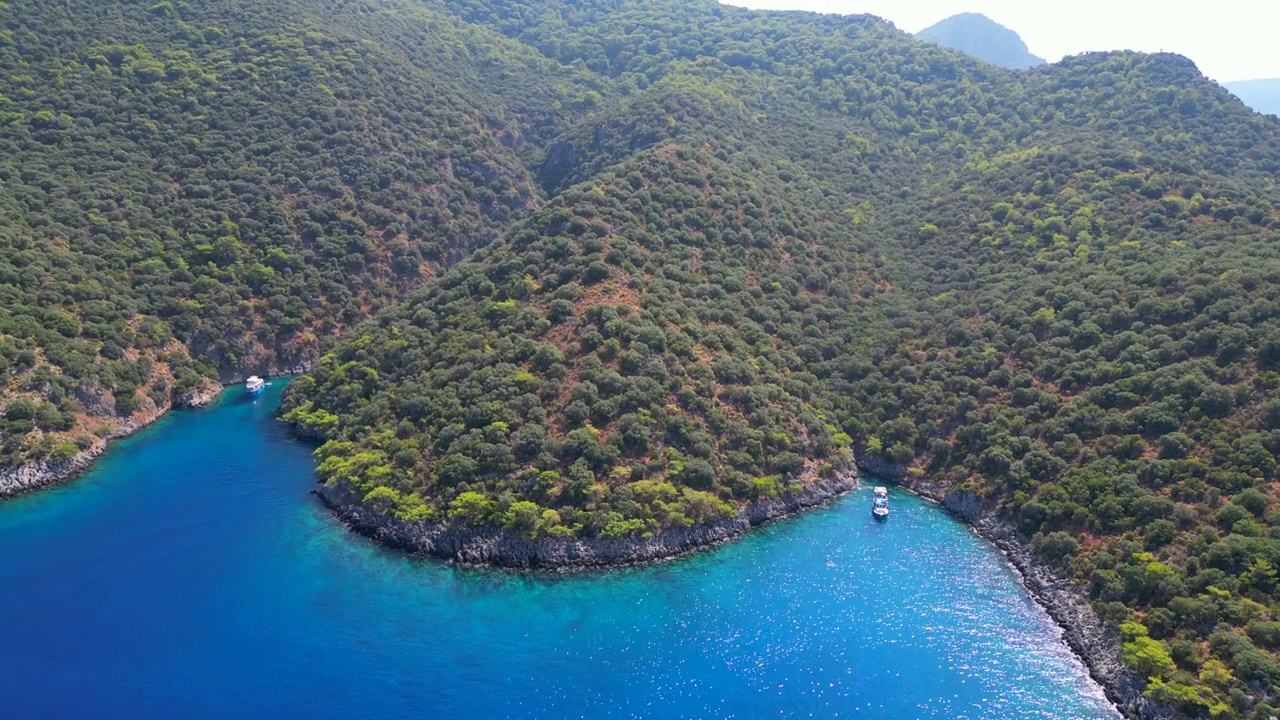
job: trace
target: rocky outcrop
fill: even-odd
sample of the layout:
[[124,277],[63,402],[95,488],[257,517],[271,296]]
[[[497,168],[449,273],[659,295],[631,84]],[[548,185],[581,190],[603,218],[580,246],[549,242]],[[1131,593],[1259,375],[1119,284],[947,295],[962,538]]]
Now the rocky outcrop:
[[387,545],[464,564],[480,564],[523,569],[580,569],[660,561],[728,541],[765,522],[829,502],[857,486],[857,472],[851,469],[830,479],[815,481],[793,494],[754,503],[730,519],[713,525],[663,531],[648,537],[598,538],[530,538],[518,532],[498,527],[463,527],[431,522],[406,522],[374,512],[344,486],[322,485],[315,493],[350,527]]
[[1101,620],[1076,588],[1037,560],[1020,534],[1008,524],[989,517],[983,517],[972,525],[978,534],[994,544],[1021,574],[1024,584],[1040,604],[1063,630],[1064,640],[1085,663],[1094,679],[1101,684],[1117,707],[1129,717],[1154,720],[1174,717],[1173,713],[1159,706],[1144,695],[1145,681],[1121,663],[1121,639],[1118,631]]
[[0,470],[0,498],[15,496],[66,480],[84,471],[103,450],[106,446],[106,442],[99,442],[65,462],[59,463],[42,462],[23,465]]
[[874,455],[859,457],[857,461],[858,466],[862,472],[881,478],[897,482],[903,479],[907,474],[907,467]]
[[200,382],[194,387],[182,393],[174,399],[173,406],[179,408],[196,408],[203,407],[214,401],[223,390],[223,386],[210,378],[201,378]]
[[545,159],[538,171],[539,180],[544,188],[553,188],[557,186],[574,171],[578,163],[580,154],[574,143],[564,140],[553,143],[547,150]]
[[[997,547],[1019,573],[1025,587],[1063,631],[1063,639],[1084,663],[1092,676],[1105,690],[1109,698],[1125,716],[1142,720],[1164,720],[1176,717],[1172,711],[1153,702],[1143,694],[1144,680],[1121,663],[1121,639],[1117,630],[1103,622],[1095,613],[1080,590],[1037,559],[1031,551],[1027,540],[1010,524],[993,516],[974,493],[948,489],[926,477],[904,473],[897,476],[904,487],[939,504],[954,515],[965,521],[982,537]],[[860,460],[859,464],[865,467],[876,464]]]
[[74,388],[73,395],[86,414],[95,417],[105,417],[114,415],[115,398],[112,394],[95,381],[83,381]]

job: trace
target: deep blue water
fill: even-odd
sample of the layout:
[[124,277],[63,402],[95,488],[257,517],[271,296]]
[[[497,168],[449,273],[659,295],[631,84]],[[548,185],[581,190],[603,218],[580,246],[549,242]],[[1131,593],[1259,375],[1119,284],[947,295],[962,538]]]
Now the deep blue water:
[[308,446],[291,441],[272,417],[280,383],[255,402],[230,391],[213,409],[176,413],[112,449],[89,474],[67,485],[0,504],[0,714],[7,718],[75,717],[694,718],[1117,718],[998,555],[938,509],[908,496],[894,495],[894,517],[880,525],[869,517],[870,491],[859,491],[830,508],[768,526],[731,545],[661,566],[568,577],[518,575],[461,569],[385,551],[339,527],[309,492],[314,480]]

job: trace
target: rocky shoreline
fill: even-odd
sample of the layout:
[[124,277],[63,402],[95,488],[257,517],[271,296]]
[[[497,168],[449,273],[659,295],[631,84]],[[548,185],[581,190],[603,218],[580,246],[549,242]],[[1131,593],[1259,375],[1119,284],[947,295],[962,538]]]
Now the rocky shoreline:
[[1026,540],[1012,525],[991,515],[972,493],[950,490],[921,476],[911,475],[904,467],[873,460],[859,460],[860,466],[872,474],[894,480],[902,487],[937,504],[966,523],[981,537],[999,549],[1020,576],[1023,584],[1032,596],[1062,630],[1064,642],[1083,662],[1093,678],[1104,689],[1108,698],[1124,716],[1138,720],[1171,720],[1177,716],[1175,712],[1154,702],[1143,694],[1145,680],[1122,664],[1120,634],[1097,616],[1081,591],[1035,557]]
[[95,459],[104,453],[112,441],[126,437],[152,424],[172,409],[201,407],[213,401],[223,389],[222,385],[207,377],[201,384],[166,403],[158,405],[149,402],[142,408],[129,417],[112,417],[112,429],[101,436],[94,436],[94,443],[66,461],[56,463],[45,461],[0,469],[0,499],[11,497],[70,480],[89,469]]
[[426,521],[406,522],[374,513],[363,504],[360,498],[342,486],[321,485],[315,492],[332,511],[353,530],[394,548],[469,565],[482,565],[531,570],[579,570],[658,562],[672,559],[734,539],[756,526],[813,507],[829,503],[859,485],[856,470],[850,469],[831,478],[810,483],[796,494],[755,502],[730,519],[714,525],[664,531],[647,538],[576,538],[571,540],[531,538],[510,530],[496,527],[464,528]]
[[[714,525],[662,532],[646,538],[538,539],[498,527],[460,528],[438,523],[401,521],[374,513],[344,487],[320,486],[315,492],[346,526],[387,546],[467,565],[482,565],[531,570],[586,570],[665,561],[730,541],[761,524],[829,503],[858,486],[858,467],[853,467],[829,479],[813,481],[796,494],[753,503],[734,517]],[[940,505],[1001,551],[1020,576],[1025,587],[1062,630],[1064,642],[1074,651],[1120,712],[1138,720],[1169,720],[1176,715],[1143,695],[1144,680],[1122,664],[1119,633],[1099,619],[1080,591],[1035,558],[1026,541],[1011,525],[991,515],[972,494],[950,490],[923,477],[907,473],[905,468],[873,459],[859,459],[858,466],[872,474],[896,481],[904,488]],[[115,439],[123,438],[153,423],[171,409],[201,407],[212,402],[225,387],[212,379],[164,405],[145,408],[127,419],[118,419],[112,431],[72,458],[62,463],[42,462],[0,470],[0,500],[69,480],[88,469]]]
[[[856,467],[829,480],[818,481],[796,495],[752,504],[736,517],[713,526],[661,533],[649,538],[533,539],[502,528],[457,528],[437,523],[399,521],[374,513],[344,487],[321,485],[315,492],[346,526],[387,546],[462,564],[538,570],[583,570],[665,561],[733,540],[757,525],[830,502],[859,485]],[[1079,589],[1035,558],[1026,540],[1013,526],[991,515],[973,494],[949,490],[923,477],[908,474],[905,467],[870,459],[858,461],[861,468],[874,475],[892,480],[905,489],[934,502],[969,525],[981,537],[996,547],[1016,570],[1029,593],[1061,629],[1064,643],[1077,655],[1120,713],[1136,720],[1171,720],[1177,714],[1144,696],[1145,681],[1122,664],[1120,634],[1097,616]]]
[[[243,382],[249,373],[242,370],[220,372],[218,379],[205,378],[195,387],[161,405],[156,405],[149,400],[130,417],[108,416],[102,410],[103,420],[110,420],[113,426],[110,432],[94,438],[94,444],[66,461],[55,463],[45,461],[0,469],[0,500],[34,491],[46,487],[69,481],[90,468],[94,460],[104,453],[112,441],[127,437],[152,424],[172,409],[192,409],[206,406],[215,400],[227,387]],[[310,367],[310,361],[301,361],[290,366],[268,368],[267,377],[286,377],[307,372]],[[100,409],[107,408],[110,404],[91,398],[91,404]]]
[[[127,437],[152,424],[173,409],[190,409],[203,407],[213,402],[227,387],[244,381],[247,373],[235,371],[220,373],[219,379],[205,378],[195,387],[161,405],[156,405],[148,400],[142,408],[129,417],[107,416],[104,409],[103,420],[109,420],[113,425],[111,431],[101,436],[94,436],[94,444],[66,461],[58,463],[44,461],[8,468],[0,468],[0,500],[69,481],[89,469],[95,460],[106,451],[112,441]],[[307,372],[310,363],[303,362],[285,369],[272,369],[268,371],[269,377],[282,377]],[[92,398],[95,407],[106,408],[109,404]]]

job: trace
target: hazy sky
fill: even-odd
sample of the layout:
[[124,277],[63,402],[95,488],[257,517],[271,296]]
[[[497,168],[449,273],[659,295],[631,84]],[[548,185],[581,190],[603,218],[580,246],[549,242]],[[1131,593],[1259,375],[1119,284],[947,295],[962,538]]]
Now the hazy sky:
[[1275,0],[1212,0],[1194,3],[1183,0],[1074,0],[1041,3],[1033,0],[730,0],[729,4],[765,9],[798,9],[847,14],[868,13],[888,19],[905,32],[918,31],[946,17],[962,12],[980,12],[1019,33],[1033,53],[1052,61],[1085,51],[1124,49],[1177,52],[1192,59],[1205,74],[1221,82],[1247,79],[1280,77],[1280,3]]

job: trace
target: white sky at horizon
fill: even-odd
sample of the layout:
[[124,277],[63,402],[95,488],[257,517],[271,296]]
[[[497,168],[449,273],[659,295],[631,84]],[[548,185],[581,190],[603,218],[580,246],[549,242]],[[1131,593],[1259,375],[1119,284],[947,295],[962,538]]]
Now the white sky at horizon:
[[1055,63],[1063,57],[1089,51],[1127,49],[1151,52],[1164,51],[1185,55],[1194,61],[1204,74],[1220,82],[1280,77],[1280,3],[1275,0],[1225,0],[1195,5],[1185,0],[1078,0],[1067,2],[1041,3],[1030,0],[720,0],[726,4],[761,9],[807,10],[828,13],[851,14],[869,13],[887,19],[904,31],[914,33],[947,17],[964,12],[979,12],[1020,34],[1032,53]]

